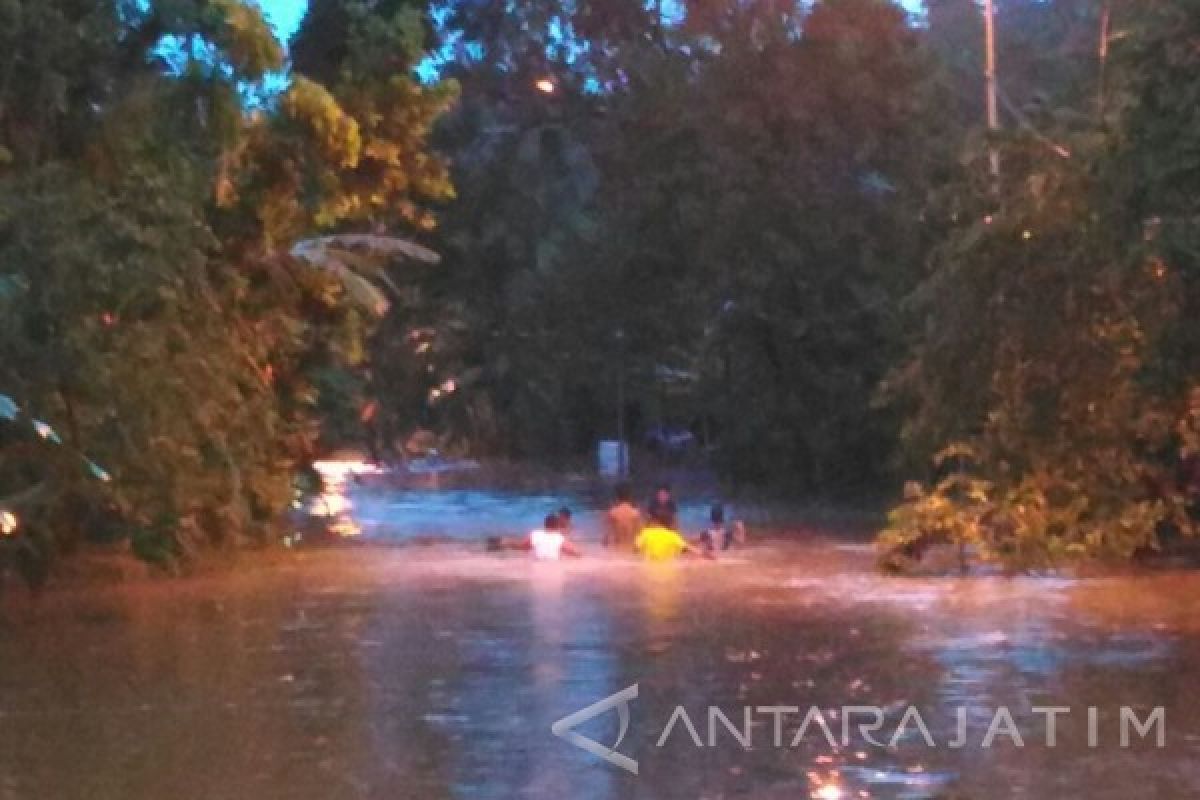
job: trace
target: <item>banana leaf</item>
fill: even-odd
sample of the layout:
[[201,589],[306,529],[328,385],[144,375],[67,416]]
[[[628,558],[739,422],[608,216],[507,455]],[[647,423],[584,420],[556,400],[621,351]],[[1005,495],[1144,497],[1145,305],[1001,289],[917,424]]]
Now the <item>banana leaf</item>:
[[353,301],[361,307],[378,316],[383,316],[391,305],[386,294],[376,281],[394,292],[398,289],[386,273],[387,265],[399,261],[415,261],[435,265],[441,260],[438,254],[422,246],[407,240],[394,237],[368,234],[342,234],[304,240],[295,244],[290,251],[292,256],[332,273],[340,280]]

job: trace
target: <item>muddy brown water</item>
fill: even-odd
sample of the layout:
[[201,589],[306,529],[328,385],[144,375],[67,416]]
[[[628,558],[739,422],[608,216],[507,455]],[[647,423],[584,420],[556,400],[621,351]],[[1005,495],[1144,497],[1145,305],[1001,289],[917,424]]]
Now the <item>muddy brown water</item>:
[[[722,560],[654,566],[603,554],[558,564],[533,564],[518,556],[493,556],[467,545],[306,553],[287,563],[221,577],[125,586],[86,595],[54,593],[36,609],[10,608],[0,626],[0,799],[126,800],[425,798],[1037,798],[1192,798],[1200,795],[1200,574],[1167,574],[1082,580],[1040,578],[894,579],[873,573],[868,548],[809,531],[792,540],[758,544]],[[552,721],[635,683],[640,688],[620,750],[640,762],[636,777],[550,734]],[[818,706],[838,739],[845,706],[884,706],[887,723],[875,738],[890,740],[902,709],[916,707],[936,746],[911,733],[877,748],[857,737],[832,743],[815,727],[793,743],[804,712]],[[741,725],[745,706],[794,706],[802,713],[781,716],[782,746],[775,747],[771,717],[753,712],[749,749],[722,728],[707,747],[709,704]],[[1165,741],[1120,742],[1119,709],[1126,705],[1144,719],[1156,706],[1165,709]],[[1002,735],[986,750],[981,742],[1000,707],[1009,707],[1025,747]],[[680,726],[659,746],[668,719],[681,704],[706,747],[698,747]],[[1051,748],[1035,706],[1068,707]],[[608,744],[615,738],[616,721],[606,717],[580,730]],[[968,723],[966,745],[954,749],[960,707]],[[1096,743],[1088,743],[1088,707],[1097,708]]]

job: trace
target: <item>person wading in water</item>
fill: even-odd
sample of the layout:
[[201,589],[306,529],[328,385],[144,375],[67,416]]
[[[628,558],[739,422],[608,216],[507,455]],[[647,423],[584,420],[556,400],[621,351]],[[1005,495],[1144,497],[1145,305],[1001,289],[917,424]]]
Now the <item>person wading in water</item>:
[[606,513],[605,518],[606,528],[603,540],[604,546],[628,550],[632,550],[636,539],[644,525],[642,514],[632,501],[632,493],[627,483],[618,486],[614,505]]

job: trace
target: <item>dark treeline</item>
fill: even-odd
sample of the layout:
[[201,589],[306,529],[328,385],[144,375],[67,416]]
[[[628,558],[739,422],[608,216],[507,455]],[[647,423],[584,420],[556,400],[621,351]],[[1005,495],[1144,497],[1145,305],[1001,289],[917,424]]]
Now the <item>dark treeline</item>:
[[[166,558],[205,543],[264,537],[290,497],[292,473],[319,451],[355,441],[398,456],[415,432],[445,449],[552,462],[583,456],[615,433],[619,396],[635,442],[661,426],[690,429],[725,478],[798,496],[899,498],[885,541],[889,548],[932,537],[977,544],[984,554],[1027,565],[1074,555],[1128,556],[1167,529],[1187,532],[1200,410],[1197,333],[1196,108],[1200,4],[1194,0],[996,0],[997,131],[985,128],[984,19],[971,0],[931,0],[920,16],[881,0],[644,2],[635,0],[512,3],[314,0],[286,55],[251,5],[233,0],[138,2],[0,1],[6,56],[0,60],[0,391],[63,431],[66,447],[104,464],[113,480],[101,485],[14,424],[1,442],[0,497],[36,482],[54,487],[37,501],[58,546],[109,523]],[[297,258],[296,242],[323,234],[369,233],[374,237]],[[437,267],[394,257],[425,252],[387,235],[417,241],[442,255]],[[290,59],[289,83],[269,76]]]

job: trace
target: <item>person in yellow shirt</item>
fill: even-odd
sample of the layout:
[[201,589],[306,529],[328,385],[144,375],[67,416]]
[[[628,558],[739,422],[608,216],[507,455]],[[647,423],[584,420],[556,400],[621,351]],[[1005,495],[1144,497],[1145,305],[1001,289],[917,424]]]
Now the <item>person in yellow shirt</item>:
[[702,552],[688,543],[678,532],[666,526],[661,520],[652,518],[651,523],[640,532],[635,541],[635,549],[643,555],[647,560],[658,561],[671,560],[684,553],[705,556]]

